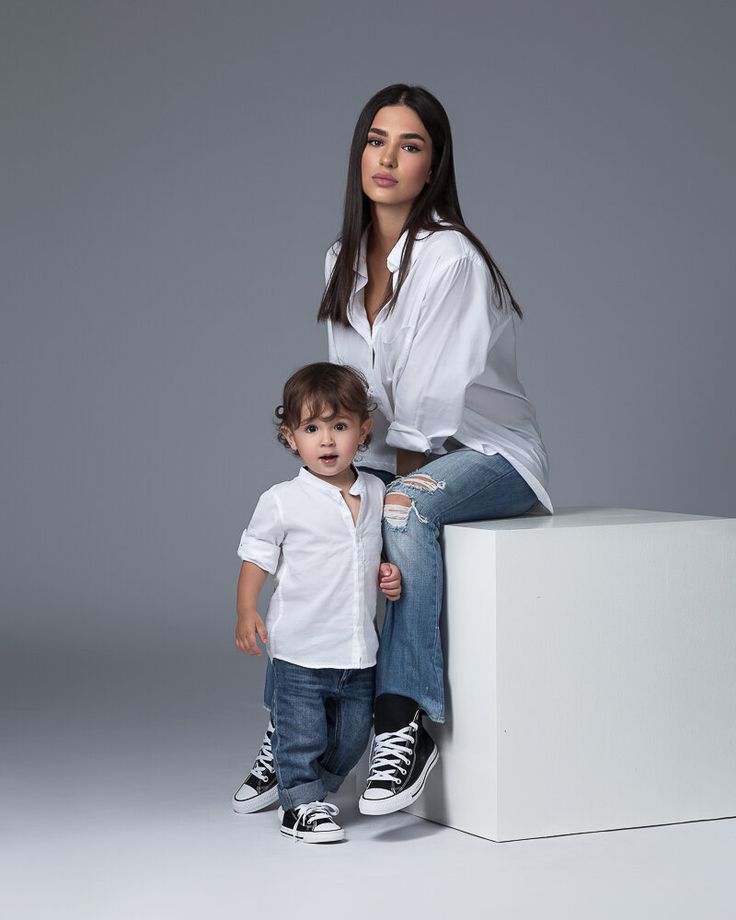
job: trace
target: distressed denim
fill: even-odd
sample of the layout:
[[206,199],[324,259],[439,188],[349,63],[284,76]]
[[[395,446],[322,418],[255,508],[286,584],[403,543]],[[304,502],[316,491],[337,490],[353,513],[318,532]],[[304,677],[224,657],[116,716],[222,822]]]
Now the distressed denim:
[[375,667],[360,669],[308,668],[275,658],[272,663],[273,699],[272,715],[275,728],[272,743],[281,806],[288,809],[317,800],[323,800],[327,792],[336,792],[349,772],[359,760],[367,746],[372,726],[375,679]]
[[382,527],[384,552],[387,559],[398,566],[402,575],[402,596],[397,602],[387,602],[377,661],[376,694],[398,694],[415,700],[433,722],[443,722],[445,718],[444,667],[439,625],[443,594],[443,563],[440,544],[441,527],[446,524],[517,516],[526,512],[538,501],[535,492],[501,454],[486,455],[466,447],[432,460],[411,475],[395,478],[384,471],[364,470],[380,476],[388,485],[386,498],[399,492],[411,500],[411,506],[400,506],[386,502]]

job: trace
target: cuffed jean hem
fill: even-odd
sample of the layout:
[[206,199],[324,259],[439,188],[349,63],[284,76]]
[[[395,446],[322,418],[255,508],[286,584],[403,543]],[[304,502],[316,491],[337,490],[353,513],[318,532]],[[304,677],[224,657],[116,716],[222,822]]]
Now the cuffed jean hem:
[[279,789],[279,795],[280,803],[284,809],[293,809],[301,805],[316,801],[320,801],[324,799],[327,791],[325,784],[322,779],[319,779],[293,787],[289,789]]
[[338,791],[345,779],[345,776],[339,776],[330,772],[323,767],[320,768],[321,779],[327,792],[334,793]]

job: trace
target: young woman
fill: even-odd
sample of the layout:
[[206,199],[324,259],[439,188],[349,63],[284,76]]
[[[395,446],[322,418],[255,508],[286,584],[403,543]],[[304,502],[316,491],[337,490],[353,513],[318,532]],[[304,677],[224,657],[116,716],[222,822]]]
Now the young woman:
[[[375,736],[368,782],[358,805],[364,814],[383,814],[404,808],[420,795],[439,754],[421,716],[440,723],[445,719],[442,651],[438,626],[443,592],[443,567],[439,539],[443,524],[520,515],[535,507],[553,513],[547,490],[548,460],[534,413],[516,373],[515,325],[522,312],[490,254],[464,223],[457,195],[450,125],[443,106],[422,87],[395,84],[372,96],[359,116],[351,145],[342,232],[325,257],[325,291],[317,318],[327,324],[330,362],[354,366],[364,374],[377,407],[373,415],[373,439],[360,466],[387,482],[383,524],[384,553],[402,572],[403,590],[400,600],[388,603],[379,646],[376,681]],[[272,779],[272,758],[267,735],[252,772],[236,795],[247,793],[247,806],[235,809],[252,811],[268,803]]]

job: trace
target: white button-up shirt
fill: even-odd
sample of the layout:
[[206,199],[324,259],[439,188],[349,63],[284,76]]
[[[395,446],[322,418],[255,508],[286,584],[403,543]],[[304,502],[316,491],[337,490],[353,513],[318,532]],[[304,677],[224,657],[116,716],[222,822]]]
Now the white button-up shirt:
[[[355,367],[367,377],[371,394],[378,407],[373,416],[373,439],[361,461],[365,466],[396,472],[396,447],[438,456],[463,445],[483,453],[503,455],[527,482],[548,512],[554,511],[548,493],[548,459],[534,411],[516,374],[515,312],[510,309],[498,310],[493,303],[490,271],[476,248],[458,230],[422,231],[415,240],[410,266],[392,313],[383,307],[370,327],[363,300],[367,277],[365,228],[356,265],[356,281],[348,309],[349,328],[328,320],[328,353],[330,362]],[[396,285],[401,256],[407,236],[404,232],[386,259]],[[340,245],[339,241],[326,252],[324,283],[328,283]]]
[[378,579],[382,545],[381,524],[385,486],[378,477],[360,471],[348,493],[362,497],[356,524],[339,488],[312,474],[305,465],[294,479],[274,485],[260,497],[248,527],[242,533],[237,556],[274,575],[274,590],[265,620],[268,633],[269,656],[312,668],[365,669],[375,664],[378,641],[375,620]]

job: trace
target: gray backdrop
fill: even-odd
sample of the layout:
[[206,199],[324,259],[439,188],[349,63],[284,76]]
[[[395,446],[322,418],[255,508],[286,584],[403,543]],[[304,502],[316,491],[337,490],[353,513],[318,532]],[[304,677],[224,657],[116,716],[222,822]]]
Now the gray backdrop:
[[4,678],[25,677],[24,697],[5,697],[8,712],[32,711],[57,727],[96,698],[98,725],[110,721],[104,698],[116,685],[129,708],[117,710],[118,724],[166,714],[176,701],[208,711],[257,697],[262,663],[247,662],[231,647],[237,539],[261,490],[296,473],[295,461],[275,440],[271,419],[284,379],[294,368],[326,356],[326,333],[314,320],[323,282],[323,253],[339,229],[349,141],[358,112],[371,93],[393,81],[419,82],[441,98],[453,125],[459,192],[467,222],[494,253],[526,311],[519,338],[519,374],[536,409],[551,458],[551,496],[557,505],[594,504],[734,515],[734,212],[734,6],[718,2],[453,2],[256,4],[241,2],[3,2],[0,41],[2,160],[2,565]]

